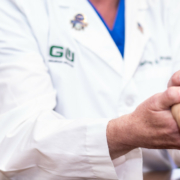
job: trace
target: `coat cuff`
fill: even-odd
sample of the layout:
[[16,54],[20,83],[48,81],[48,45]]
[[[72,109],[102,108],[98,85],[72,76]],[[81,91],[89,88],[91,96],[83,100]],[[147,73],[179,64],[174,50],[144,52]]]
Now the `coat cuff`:
[[109,150],[107,142],[106,133],[107,125],[109,121],[110,120],[99,120],[95,121],[91,121],[88,125],[87,132],[86,146],[87,152],[94,176],[99,179],[118,180],[141,180],[143,179],[142,168],[143,167],[142,162],[142,150],[139,148],[135,149],[124,155],[112,161],[109,154]]
[[122,156],[114,160],[113,161],[114,166],[119,180],[143,180],[143,165],[142,156],[142,152],[141,148],[137,148]]
[[88,154],[90,165],[91,163],[93,173],[96,178],[99,179],[118,180],[118,178],[113,164],[109,154],[109,150],[107,142],[106,133],[107,125],[109,121],[110,120],[103,120],[105,119],[101,120],[92,121],[89,123],[88,124],[86,138],[86,144],[87,156]]

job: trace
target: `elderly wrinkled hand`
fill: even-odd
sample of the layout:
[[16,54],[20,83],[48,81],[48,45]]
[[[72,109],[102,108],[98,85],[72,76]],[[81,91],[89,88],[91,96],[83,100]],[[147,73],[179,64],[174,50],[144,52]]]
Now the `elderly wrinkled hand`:
[[[130,114],[126,115],[114,120],[110,121],[107,131],[107,137],[111,156],[113,159],[116,158],[124,152],[131,150],[135,148],[140,147],[152,149],[180,149],[180,134],[178,125],[174,118],[172,114],[173,108],[171,113],[171,107],[176,104],[180,104],[180,71],[177,71],[171,78],[168,84],[167,90],[162,93],[156,94],[145,101],[138,106],[135,111]],[[175,113],[177,110],[177,106],[175,106]]]
[[[180,71],[178,71],[175,73],[174,74],[169,81],[168,85],[168,89],[169,88],[173,86],[180,86]],[[171,111],[174,118],[177,122],[179,127],[180,127],[180,103],[178,104],[176,104],[172,106]]]

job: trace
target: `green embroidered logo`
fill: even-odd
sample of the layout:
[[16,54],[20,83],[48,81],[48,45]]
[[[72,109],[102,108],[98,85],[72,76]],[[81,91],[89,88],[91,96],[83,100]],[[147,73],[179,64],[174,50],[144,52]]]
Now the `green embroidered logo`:
[[50,56],[54,57],[59,58],[65,57],[68,61],[74,62],[74,58],[75,56],[73,52],[71,52],[71,50],[69,48],[65,49],[64,47],[58,46],[51,46],[50,51]]
[[73,63],[74,59],[74,53],[73,53],[68,49],[66,49],[66,56],[65,56],[67,60],[72,61]]

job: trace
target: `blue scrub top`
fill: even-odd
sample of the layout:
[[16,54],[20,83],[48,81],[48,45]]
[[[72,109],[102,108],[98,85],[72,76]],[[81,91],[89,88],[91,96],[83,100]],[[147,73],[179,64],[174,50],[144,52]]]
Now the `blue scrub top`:
[[124,57],[124,53],[125,37],[125,5],[124,1],[126,0],[120,0],[117,13],[113,29],[112,30],[110,29],[109,28],[104,20],[97,10],[89,0],[88,0],[89,2],[95,10],[98,15],[106,27],[115,43],[117,46],[122,56],[123,57]]

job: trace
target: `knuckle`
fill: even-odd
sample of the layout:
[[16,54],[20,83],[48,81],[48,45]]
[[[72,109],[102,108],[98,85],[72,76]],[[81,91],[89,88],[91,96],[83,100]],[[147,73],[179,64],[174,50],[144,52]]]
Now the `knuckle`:
[[177,79],[178,78],[180,74],[180,70],[177,71],[172,75],[176,77],[176,81]]
[[172,76],[171,80],[172,84],[173,85],[177,83],[177,74],[176,73]]
[[165,92],[166,97],[171,100],[175,99],[174,98],[175,87],[174,89],[174,87],[169,87]]
[[179,83],[180,70],[176,72],[172,75],[172,76],[170,80],[170,84],[171,86],[175,86],[179,84],[180,82]]
[[158,105],[157,100],[159,97],[160,93],[153,95],[149,100],[149,105],[151,109],[157,109]]
[[170,87],[172,86],[176,86],[180,84],[180,70],[176,72],[175,72],[170,79],[167,86]]

